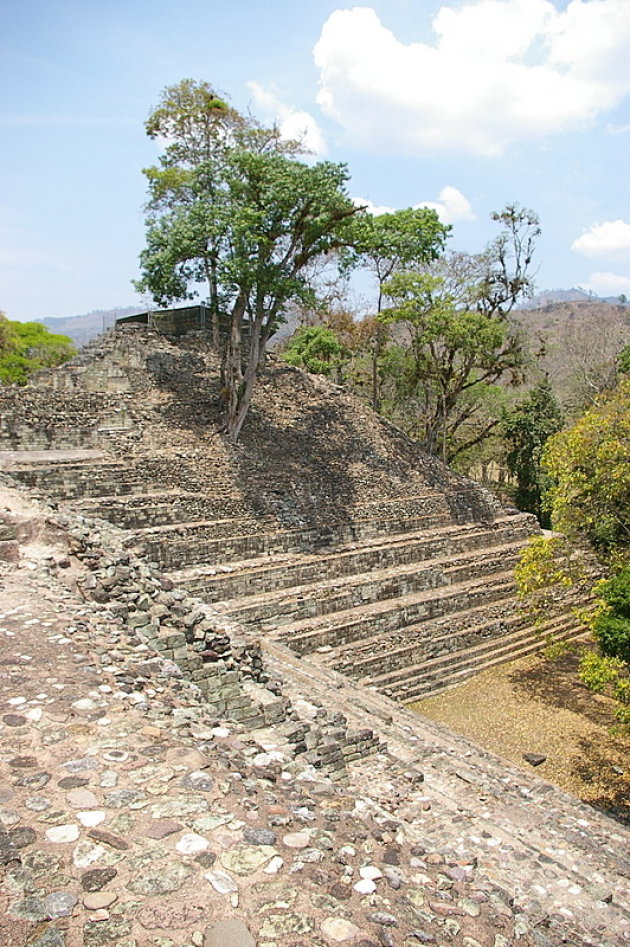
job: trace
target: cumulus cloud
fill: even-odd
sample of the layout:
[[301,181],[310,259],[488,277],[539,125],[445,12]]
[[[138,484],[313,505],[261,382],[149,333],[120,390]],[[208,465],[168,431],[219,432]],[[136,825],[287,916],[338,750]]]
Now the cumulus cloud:
[[474,220],[476,216],[468,199],[455,187],[449,185],[440,190],[438,202],[432,202],[428,201],[420,203],[416,207],[423,207],[434,209],[437,213],[442,223],[448,224],[463,220]]
[[[438,202],[424,201],[414,204],[414,209],[427,208],[435,210],[443,223],[453,223],[459,220],[474,220],[476,217],[469,201],[457,188],[447,184],[440,192]],[[352,201],[358,206],[365,206],[368,212],[375,216],[395,212],[395,208],[385,205],[376,205],[369,199],[355,196]]]
[[371,200],[360,197],[353,197],[352,200],[356,207],[365,207],[368,212],[374,216],[378,216],[395,212],[395,208],[385,205],[375,205]]
[[590,275],[589,281],[585,284],[585,288],[600,296],[618,296],[623,294],[630,297],[630,277],[616,274],[609,272],[596,272]]
[[267,116],[269,121],[276,121],[283,138],[296,140],[300,141],[307,150],[318,156],[325,154],[327,150],[324,137],[315,118],[306,111],[297,109],[280,101],[274,93],[264,88],[256,82],[250,81],[248,86],[259,109]]
[[614,221],[608,221],[601,224],[594,224],[572,243],[571,249],[588,257],[630,257],[630,224],[619,219]]
[[451,149],[488,156],[501,154],[511,142],[581,126],[618,103],[630,90],[630,23],[627,0],[573,0],[561,11],[549,0],[469,0],[457,6],[442,6],[432,21],[435,43],[403,42],[381,23],[375,11],[367,6],[335,11],[326,21],[314,50],[314,60],[321,73],[318,103],[327,116],[337,121],[357,144],[381,150],[403,150],[415,155]]

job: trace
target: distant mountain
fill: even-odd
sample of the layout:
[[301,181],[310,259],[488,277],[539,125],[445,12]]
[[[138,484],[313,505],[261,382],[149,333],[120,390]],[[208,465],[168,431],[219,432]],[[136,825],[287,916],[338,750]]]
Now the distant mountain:
[[67,317],[47,317],[37,321],[41,322],[51,331],[69,336],[78,347],[82,347],[94,338],[115,324],[116,319],[125,316],[144,311],[142,306],[128,306],[105,310],[95,310],[87,314]]
[[562,303],[581,302],[600,303],[598,302],[608,303],[615,305],[626,304],[630,305],[630,301],[627,303],[622,303],[620,297],[600,297],[592,293],[586,291],[578,287],[565,290],[563,289],[543,290],[521,304],[520,309],[538,309],[551,304]]
[[587,295],[578,300],[549,302],[535,308],[522,309],[514,314],[525,332],[530,351],[538,356],[538,366],[549,378],[562,404],[569,410],[581,410],[597,392],[603,389],[614,379],[618,355],[625,345],[630,344],[630,306],[623,304],[616,298],[611,302]]

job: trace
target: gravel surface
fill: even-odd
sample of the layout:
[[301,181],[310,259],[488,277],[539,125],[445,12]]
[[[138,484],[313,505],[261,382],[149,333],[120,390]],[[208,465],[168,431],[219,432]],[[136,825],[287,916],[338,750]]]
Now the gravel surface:
[[412,709],[457,731],[489,750],[531,771],[531,766],[523,758],[523,754],[540,754],[547,759],[535,768],[537,775],[614,816],[630,823],[630,739],[610,732],[615,723],[612,699],[588,691],[577,677],[580,646],[555,661],[540,655],[505,664],[476,676],[458,687],[413,705]]

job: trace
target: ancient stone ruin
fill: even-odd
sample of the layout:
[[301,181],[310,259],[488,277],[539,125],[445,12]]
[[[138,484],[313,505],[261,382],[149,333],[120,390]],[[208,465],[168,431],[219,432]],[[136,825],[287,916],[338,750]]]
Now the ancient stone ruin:
[[[347,927],[325,922],[333,905],[322,900],[309,927],[256,927],[255,885],[244,922],[230,886],[227,919],[248,928],[226,943],[273,945],[450,943],[471,947],[572,943],[605,947],[624,943],[623,867],[628,833],[584,805],[403,709],[402,704],[454,685],[482,668],[529,653],[550,633],[558,640],[581,634],[569,611],[549,615],[544,628],[534,627],[516,600],[512,570],[520,549],[538,527],[533,518],[502,506],[491,494],[423,454],[409,439],[329,381],[271,360],[262,376],[239,446],[228,446],[218,431],[216,356],[203,332],[172,340],[148,327],[130,324],[103,335],[62,368],[40,375],[31,386],[0,391],[0,451],[4,484],[44,504],[46,521],[62,537],[68,559],[47,561],[47,582],[60,583],[71,561],[74,587],[95,626],[84,640],[112,640],[115,659],[102,647],[99,666],[127,681],[141,711],[148,679],[178,680],[185,696],[171,722],[178,739],[191,742],[218,771],[227,759],[223,745],[232,726],[239,735],[238,766],[250,772],[251,793],[280,793],[301,773],[331,794],[346,793],[342,812],[367,813],[381,826],[374,837],[381,858],[396,840],[389,862],[392,893],[405,884],[393,869],[404,855],[437,893],[423,916],[421,895],[399,916],[375,899],[369,937],[357,902],[344,908]],[[475,889],[486,925],[468,926],[461,918],[478,918],[477,901],[445,895],[451,883],[469,883],[477,863],[490,887]],[[6,562],[20,562],[20,535],[13,516],[0,516],[0,549]],[[111,938],[84,942],[138,944],[131,921],[128,929],[109,927]],[[373,897],[383,864],[359,887],[356,897]],[[340,847],[331,842],[308,857],[318,866]],[[428,868],[447,863],[452,874],[440,886]],[[320,866],[320,886],[338,884]],[[172,945],[188,944],[184,923]],[[221,943],[208,925],[205,944]],[[307,888],[301,912],[311,911]]]
[[[537,529],[534,518],[503,507],[476,483],[459,478],[422,453],[402,435],[326,381],[276,363],[264,375],[242,448],[229,451],[215,430],[216,374],[212,353],[199,335],[175,344],[147,329],[130,325],[102,338],[66,367],[45,377],[37,387],[10,393],[0,432],[0,450],[47,451],[35,461],[26,453],[16,458],[10,473],[21,482],[78,511],[119,526],[123,545],[153,563],[178,586],[210,604],[219,604],[239,625],[376,689],[398,701],[407,702],[455,684],[478,670],[536,649],[547,634],[561,640],[580,632],[568,614],[551,615],[544,627],[534,627],[515,599],[512,569],[525,540]],[[52,451],[72,448],[102,452],[76,460],[55,460]],[[151,623],[158,639],[162,625]]]

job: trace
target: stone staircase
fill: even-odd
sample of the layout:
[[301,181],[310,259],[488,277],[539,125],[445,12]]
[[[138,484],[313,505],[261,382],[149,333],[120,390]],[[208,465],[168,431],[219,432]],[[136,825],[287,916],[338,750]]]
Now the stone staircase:
[[210,604],[218,605],[245,629],[283,643],[300,655],[313,655],[318,662],[405,704],[456,685],[475,672],[538,650],[548,639],[565,640],[581,634],[581,625],[569,615],[550,616],[544,627],[533,626],[516,599],[512,571],[523,545],[536,527],[531,517],[522,514],[504,515],[482,521],[455,521],[447,497],[430,491],[406,497],[381,498],[359,504],[352,521],[283,528],[271,514],[255,516],[234,484],[215,479],[206,494],[194,494],[176,485],[166,490],[143,478],[148,473],[119,463],[75,463],[28,466],[13,472],[23,482],[86,514],[107,520],[123,530],[125,546],[156,564],[174,584]]
[[155,564],[177,586],[226,612],[245,629],[276,641],[404,704],[456,685],[476,672],[538,650],[550,636],[554,640],[571,639],[581,633],[581,625],[568,614],[551,616],[542,628],[533,626],[516,599],[512,571],[524,543],[537,527],[530,516],[503,511],[474,521],[458,496],[459,510],[448,495],[429,489],[406,496],[377,497],[357,504],[350,519],[332,523],[285,526],[269,513],[255,515],[240,488],[218,469],[202,490],[191,491],[193,473],[165,488],[159,462],[143,466],[114,461],[60,461],[18,465],[11,471],[19,481],[61,503],[70,502],[76,511],[106,520],[122,530],[124,546]]

